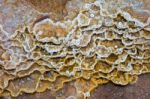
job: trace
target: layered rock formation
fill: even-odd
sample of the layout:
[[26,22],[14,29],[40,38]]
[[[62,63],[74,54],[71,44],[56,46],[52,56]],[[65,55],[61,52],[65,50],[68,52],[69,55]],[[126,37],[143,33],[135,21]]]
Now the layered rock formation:
[[[135,83],[139,75],[143,73],[150,73],[150,18],[141,20],[133,17],[130,13],[125,10],[129,3],[126,1],[119,2],[113,6],[114,1],[110,2],[98,0],[52,0],[40,1],[34,0],[6,1],[1,1],[1,12],[6,14],[1,14],[0,39],[0,96],[11,96],[15,97],[23,93],[45,92],[47,89],[53,92],[59,91],[63,87],[65,83],[72,82],[75,89],[75,96],[68,96],[72,99],[73,98],[89,97],[91,92],[100,85],[110,82],[120,85],[125,85]],[[53,5],[50,2],[56,2],[60,2]],[[131,2],[132,6],[138,2]],[[55,11],[54,7],[61,7]],[[63,7],[61,4],[63,1]],[[51,8],[48,6],[54,6]]]

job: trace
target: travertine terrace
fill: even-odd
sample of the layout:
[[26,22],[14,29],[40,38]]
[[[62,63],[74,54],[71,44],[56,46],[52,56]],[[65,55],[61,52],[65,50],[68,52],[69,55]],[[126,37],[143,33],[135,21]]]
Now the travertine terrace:
[[[89,97],[91,92],[97,87],[109,82],[120,85],[128,85],[136,82],[138,75],[150,72],[150,20],[149,15],[144,14],[146,18],[138,18],[133,16],[131,10],[128,11],[127,7],[137,5],[138,1],[130,3],[124,0],[121,1],[117,0],[58,0],[38,0],[0,0],[0,76],[0,96],[9,96],[16,97],[23,93],[30,93],[43,92],[50,89],[53,93],[63,88],[65,83],[72,82],[75,89],[74,95],[67,99],[76,99]],[[50,2],[56,2],[53,6]],[[142,11],[149,12],[149,10],[140,10]],[[60,5],[63,1],[64,6]]]

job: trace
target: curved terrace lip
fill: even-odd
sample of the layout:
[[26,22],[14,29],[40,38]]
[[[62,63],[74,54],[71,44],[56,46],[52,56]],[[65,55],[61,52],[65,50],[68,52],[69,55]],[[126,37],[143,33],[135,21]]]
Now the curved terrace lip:
[[34,21],[33,26],[37,23],[43,20],[50,18],[49,15],[43,15],[41,16]]
[[[40,93],[42,94],[50,90],[56,98],[60,98],[68,99],[72,98],[79,99],[91,98],[94,94],[99,86],[108,91],[108,92],[103,91],[98,94],[113,94],[113,96],[123,94],[122,91],[115,93],[113,88],[117,88],[111,84],[118,85],[119,90],[131,90],[131,86],[139,89],[143,86],[149,86],[145,81],[138,81],[139,75],[150,73],[150,17],[147,12],[141,17],[141,14],[136,14],[145,11],[149,11],[148,7],[146,6],[148,2],[145,0],[140,2],[135,0],[135,2],[131,1],[121,0],[119,3],[114,0],[109,1],[107,0],[100,1],[100,0],[44,0],[26,0],[28,1],[21,0],[17,1],[5,0],[0,3],[0,98],[5,96],[12,97],[20,97],[22,94],[27,93],[33,95]],[[144,87],[141,94],[138,90],[135,96],[138,92],[142,98]],[[138,82],[142,82],[146,85],[138,85]],[[147,21],[143,21],[143,18],[147,18]],[[144,75],[146,81],[150,81]],[[110,91],[109,89],[106,85],[110,86]],[[98,99],[94,97],[93,99]],[[127,87],[120,87],[125,86]]]

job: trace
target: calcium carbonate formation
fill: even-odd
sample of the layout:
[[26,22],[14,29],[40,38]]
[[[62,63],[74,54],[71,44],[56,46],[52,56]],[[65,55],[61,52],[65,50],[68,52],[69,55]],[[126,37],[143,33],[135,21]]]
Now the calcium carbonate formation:
[[0,96],[12,96],[16,97],[22,93],[26,93],[43,92],[48,89],[53,91],[57,91],[63,87],[65,83],[70,82],[74,82],[77,93],[82,95],[85,97],[90,97],[90,92],[100,85],[110,82],[121,85],[125,85],[130,84],[136,82],[138,75],[150,72],[150,21],[149,19],[144,23],[134,18],[128,13],[121,10],[117,10],[117,13],[109,14],[107,10],[103,8],[100,1],[94,1],[94,0],[90,2],[83,3],[78,13],[71,18],[69,18],[63,21],[54,21],[50,18],[46,18],[35,23],[31,25],[27,25],[24,29],[18,30],[10,36],[7,33],[3,28],[3,26],[0,27],[0,74]]

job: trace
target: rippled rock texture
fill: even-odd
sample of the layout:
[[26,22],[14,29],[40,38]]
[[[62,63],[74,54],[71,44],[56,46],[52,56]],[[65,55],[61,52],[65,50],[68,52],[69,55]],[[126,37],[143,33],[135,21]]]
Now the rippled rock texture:
[[[126,85],[134,83],[137,81],[138,75],[150,72],[150,11],[148,4],[150,4],[149,0],[141,1],[135,0],[131,1],[125,0],[120,1],[118,0],[0,0],[0,96],[4,97],[5,96],[17,97],[23,93],[31,93],[44,92],[49,89],[53,93],[59,92],[65,85],[67,83],[72,83],[65,93],[61,92],[59,93],[64,95],[62,99],[68,98],[69,99],[77,99],[89,97],[92,91],[99,86],[109,82],[119,85]],[[59,99],[59,94],[57,94]]]

